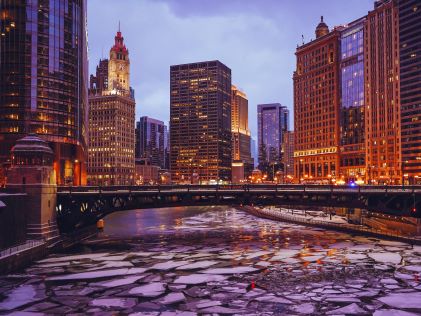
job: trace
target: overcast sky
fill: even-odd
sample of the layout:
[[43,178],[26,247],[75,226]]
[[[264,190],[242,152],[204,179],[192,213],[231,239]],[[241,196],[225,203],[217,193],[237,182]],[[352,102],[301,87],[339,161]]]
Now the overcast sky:
[[366,14],[373,6],[373,0],[118,0],[88,0],[89,67],[92,74],[101,57],[108,58],[109,50],[113,44],[119,20],[131,62],[131,85],[136,91],[136,121],[141,116],[149,116],[169,122],[169,65],[218,59],[232,70],[232,83],[238,86],[247,94],[249,101],[249,123],[253,138],[257,137],[256,108],[259,103],[278,102],[290,108],[290,121],[292,125],[293,107],[293,87],[292,76],[295,66],[295,50],[303,34],[305,42],[315,38],[314,30],[322,14],[329,27],[350,22]]

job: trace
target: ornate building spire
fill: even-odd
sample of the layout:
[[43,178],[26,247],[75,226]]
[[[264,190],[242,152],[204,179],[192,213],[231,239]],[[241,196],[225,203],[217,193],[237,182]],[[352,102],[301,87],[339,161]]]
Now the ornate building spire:
[[124,43],[124,38],[122,35],[120,28],[120,21],[119,23],[118,30],[115,37],[115,44],[111,47],[110,52],[108,79],[108,83],[109,91],[113,93],[126,94],[130,93],[130,81],[129,83],[130,75],[129,67],[130,65],[129,56],[129,52]]

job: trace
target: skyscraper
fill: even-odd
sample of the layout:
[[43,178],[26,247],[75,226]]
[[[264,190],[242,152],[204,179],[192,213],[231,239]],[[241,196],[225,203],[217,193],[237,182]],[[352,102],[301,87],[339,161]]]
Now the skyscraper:
[[294,119],[295,141],[294,163],[296,181],[327,181],[331,179],[337,180],[339,176],[339,147],[340,143],[339,132],[339,98],[340,94],[339,77],[339,44],[340,32],[337,28],[330,32],[322,17],[320,22],[316,29],[316,39],[297,48],[296,54],[297,66],[293,76],[294,84]]
[[368,66],[364,68],[366,78],[365,101],[366,106],[365,119],[367,133],[365,138],[366,148],[366,157],[367,177],[379,183],[388,184],[396,184],[401,182],[401,135],[400,104],[399,95],[400,91],[399,70],[399,45],[398,10],[394,1],[377,1],[374,10],[368,13],[367,21],[365,25],[366,43],[364,48],[365,62]]
[[150,164],[165,169],[165,137],[166,127],[163,122],[146,116],[143,116],[136,124],[136,148],[135,157],[148,159]]
[[292,131],[287,131],[283,133],[282,152],[282,162],[283,166],[284,182],[292,180],[292,178],[294,174],[294,132]]
[[207,61],[188,64],[171,66],[170,71],[170,137],[171,147],[170,162],[173,181],[189,183],[195,178],[204,183],[216,181],[230,181],[231,175],[231,70],[219,61]]
[[274,103],[270,104],[258,104],[258,145],[259,169],[269,174],[269,177],[273,177],[275,172],[279,167],[279,165],[282,159],[281,152],[282,141],[284,132],[288,131],[289,127],[289,110],[284,106],[279,103]]
[[89,93],[92,94],[102,94],[103,91],[107,91],[108,89],[108,59],[101,59],[99,62],[98,66],[96,68],[96,75],[90,75],[90,84]]
[[400,58],[400,88],[402,143],[402,155],[405,183],[419,184],[421,180],[421,76],[421,36],[420,32],[421,28],[421,1],[417,0],[399,0],[399,32],[400,48],[399,52]]
[[248,177],[251,173],[253,169],[253,161],[251,157],[251,148],[250,139],[251,141],[250,131],[248,125],[248,102],[246,94],[233,85],[231,91],[232,91],[231,102],[231,120],[232,142],[232,160],[237,163],[240,162],[244,165],[244,176]]
[[365,111],[364,94],[364,29],[365,17],[351,23],[341,30],[340,39],[340,67],[339,72],[341,81],[340,126],[340,175],[344,175],[344,182],[365,181],[366,177],[365,170],[365,119],[364,115]]
[[88,172],[88,182],[92,185],[125,185],[132,184],[134,180],[135,166],[135,159],[134,155],[135,149],[135,101],[133,97],[133,91],[130,87],[129,74],[130,61],[129,60],[129,53],[124,43],[124,40],[119,29],[115,38],[115,42],[110,51],[110,56],[108,64],[108,89],[100,94],[96,94],[93,90],[89,97],[90,110],[89,113],[89,128],[90,134],[89,149]]
[[0,1],[0,10],[1,45],[0,54],[0,178],[10,162],[10,150],[17,140],[30,133],[36,133],[43,139],[47,141],[54,152],[54,166],[58,184],[71,184],[78,185],[86,183],[86,172],[87,114],[88,100],[87,96],[88,80],[86,24],[86,0],[67,0],[29,1]]

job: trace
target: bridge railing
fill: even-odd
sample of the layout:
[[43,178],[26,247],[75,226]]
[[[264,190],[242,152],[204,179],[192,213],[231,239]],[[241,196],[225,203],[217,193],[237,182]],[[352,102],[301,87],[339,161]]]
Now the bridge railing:
[[343,185],[296,184],[230,184],[228,185],[150,185],[110,186],[58,186],[58,192],[108,192],[129,191],[129,192],[166,191],[235,191],[284,191],[313,192],[328,191],[340,193],[350,193],[354,192],[365,193],[386,193],[390,192],[397,193],[421,193],[421,186],[412,186],[390,185],[386,186],[368,185],[357,186]]

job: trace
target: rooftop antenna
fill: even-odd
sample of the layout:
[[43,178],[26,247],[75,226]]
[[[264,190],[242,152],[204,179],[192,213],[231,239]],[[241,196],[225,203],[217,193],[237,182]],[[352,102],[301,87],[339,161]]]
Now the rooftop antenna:
[[304,45],[304,35],[302,33],[302,45]]
[[118,28],[118,32],[120,32],[120,19],[119,21]]

